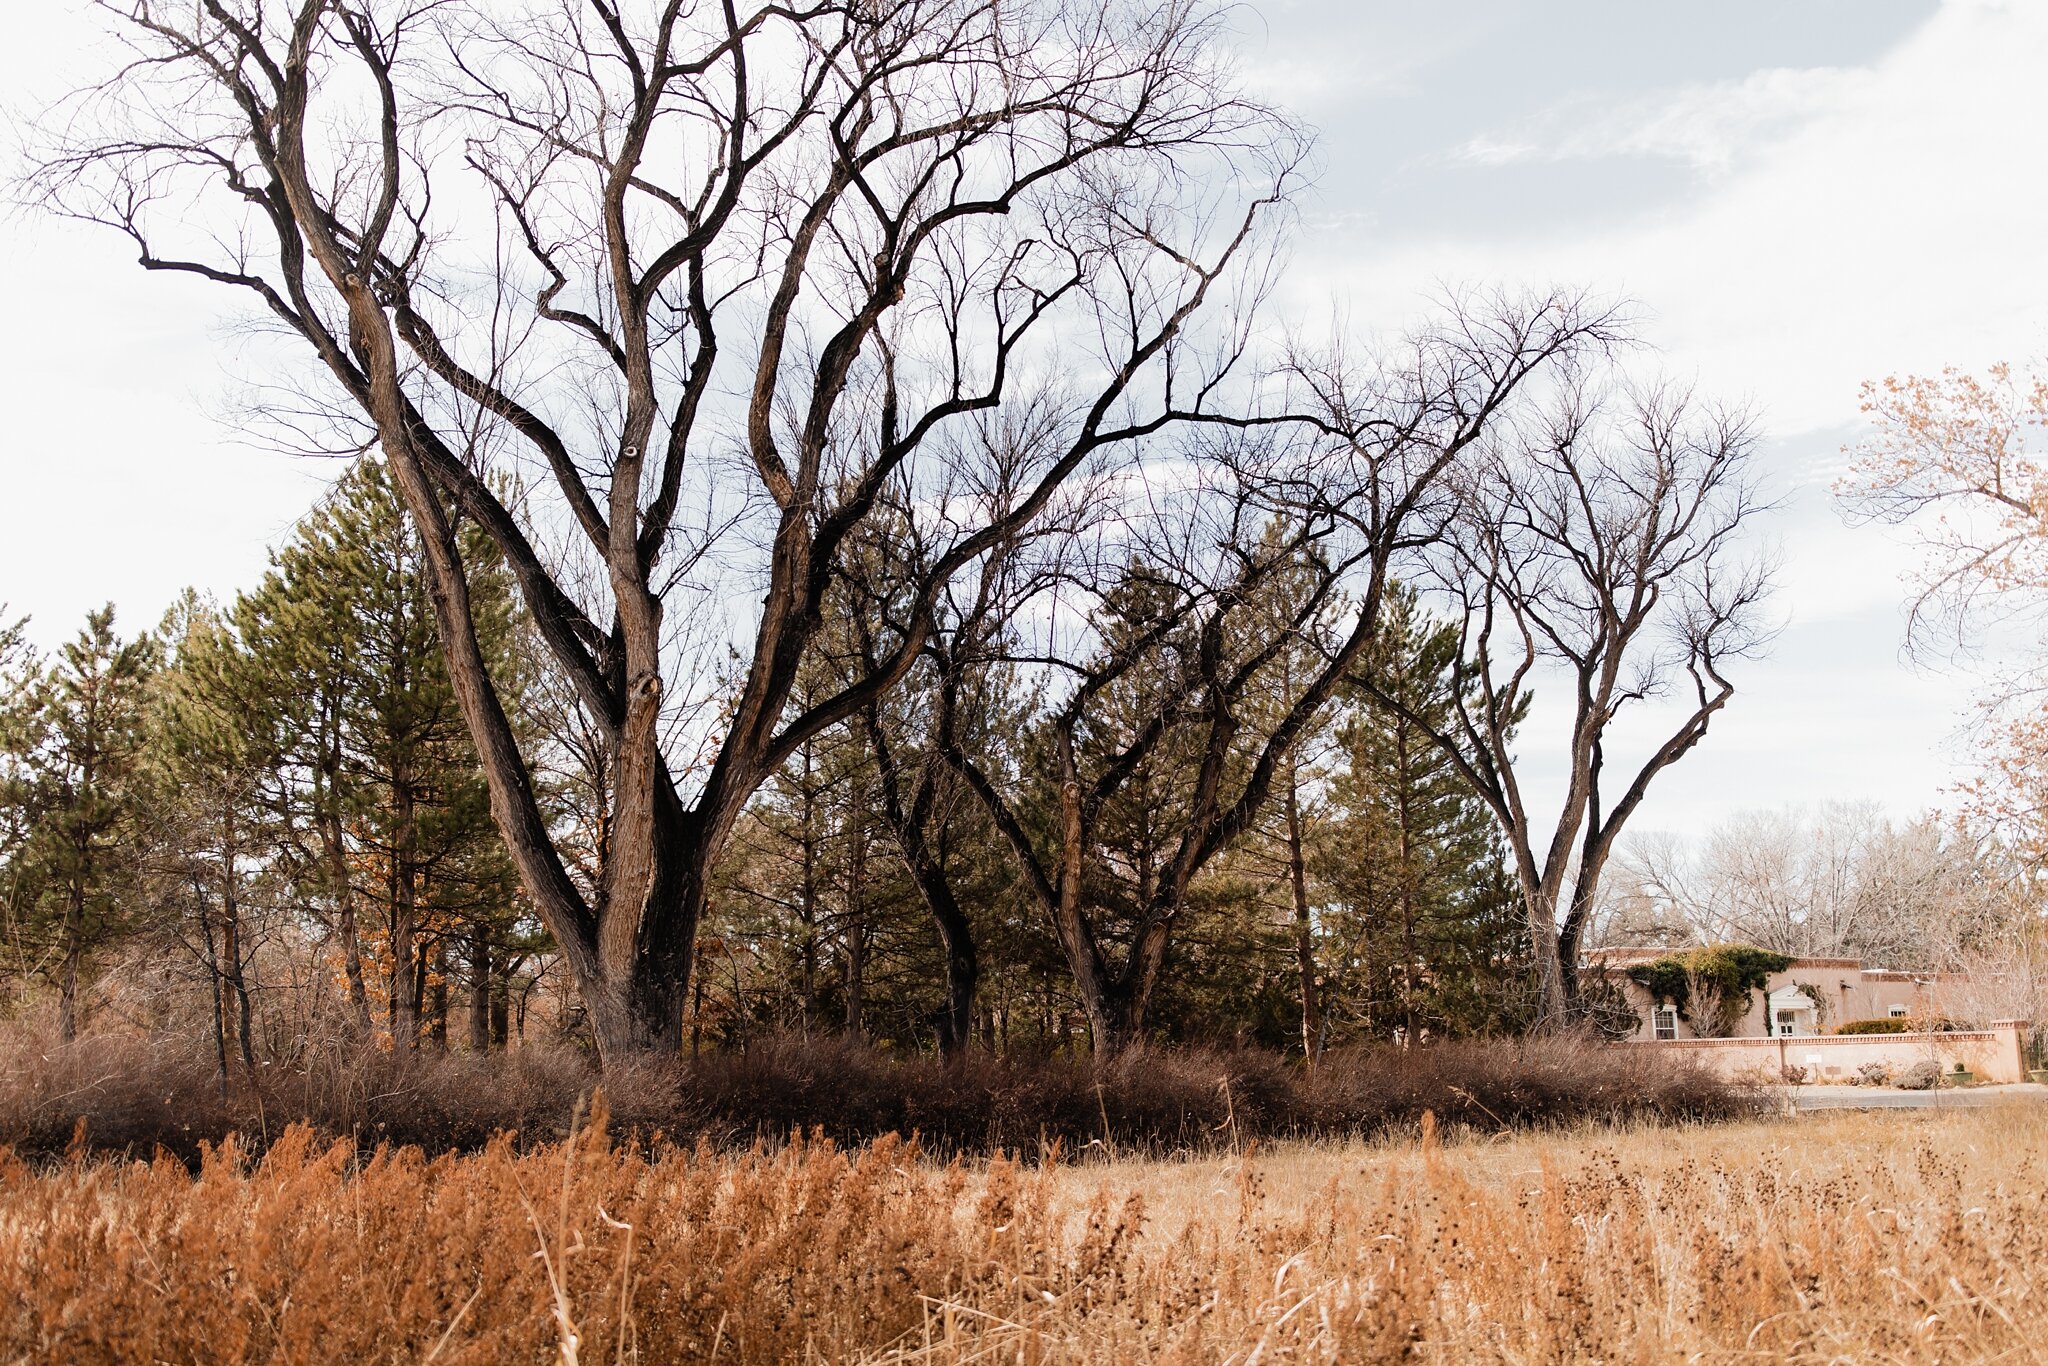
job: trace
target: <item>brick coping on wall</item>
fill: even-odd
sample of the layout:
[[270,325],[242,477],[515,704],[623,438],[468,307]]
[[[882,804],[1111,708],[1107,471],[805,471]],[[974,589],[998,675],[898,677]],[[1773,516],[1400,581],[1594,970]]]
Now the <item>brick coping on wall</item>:
[[1751,1047],[1774,1044],[1797,1045],[1893,1045],[1921,1042],[1936,1044],[1944,1042],[1995,1042],[1997,1037],[1993,1030],[1977,1031],[1907,1032],[1847,1035],[1766,1036],[1675,1040],[1633,1039],[1620,1041],[1629,1044],[1710,1048],[1723,1047]]

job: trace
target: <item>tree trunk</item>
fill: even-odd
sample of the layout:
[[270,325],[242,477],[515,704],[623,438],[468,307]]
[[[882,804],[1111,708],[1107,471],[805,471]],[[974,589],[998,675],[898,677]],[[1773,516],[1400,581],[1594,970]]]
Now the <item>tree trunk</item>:
[[971,1041],[971,1027],[979,976],[978,956],[970,922],[952,894],[950,886],[942,876],[937,879],[936,891],[920,880],[919,887],[935,923],[946,958],[945,1003],[939,1026],[939,1043],[942,1056],[952,1058],[964,1055]]
[[390,896],[389,925],[393,963],[391,987],[391,1028],[395,1050],[412,1052],[418,1044],[422,987],[416,941],[418,926],[418,869],[416,865],[414,796],[406,773],[393,774],[394,826],[388,884]]
[[853,838],[848,879],[847,918],[845,933],[845,971],[844,980],[845,1002],[844,1024],[847,1034],[858,1037],[863,1034],[863,1013],[867,951],[866,894],[865,880],[867,835],[865,831],[857,831]]
[[361,1038],[369,1039],[373,1026],[367,991],[353,889],[338,811],[333,809],[331,793],[327,799],[328,809],[322,812],[318,820],[330,894],[334,899],[336,936],[340,944],[351,1013]]
[[1556,1033],[1570,1027],[1570,1003],[1566,993],[1559,955],[1559,941],[1553,902],[1525,898],[1531,939],[1532,967],[1538,994],[1538,1012],[1534,1027],[1538,1033]]
[[1285,799],[1289,881],[1292,896],[1294,940],[1300,990],[1301,1030],[1305,1057],[1312,1066],[1319,1055],[1323,1026],[1311,911],[1307,890],[1303,826],[1299,804],[1298,777],[1291,763]]
[[509,1048],[511,1033],[511,974],[515,967],[500,956],[493,964],[489,1004],[489,1044],[495,1049],[503,1051]]
[[900,855],[937,930],[945,957],[944,1007],[936,1028],[941,1056],[951,1060],[965,1055],[970,1043],[979,968],[971,923],[954,894],[941,853],[933,848],[928,827],[936,795],[931,760],[918,774],[915,795],[906,807],[902,792],[902,774],[882,723],[879,707],[871,705],[864,714],[870,747],[876,763],[882,808]]
[[468,941],[468,980],[469,1002],[467,1040],[469,1051],[478,1054],[489,1052],[492,1040],[492,1018],[493,980],[491,947],[487,936],[481,925],[472,928]]
[[226,1099],[227,1089],[228,1059],[226,1040],[226,1023],[227,1005],[224,980],[219,969],[219,955],[211,923],[206,913],[203,886],[200,879],[194,876],[194,889],[200,909],[199,922],[211,987],[211,1022],[218,1081],[222,1098]]
[[945,957],[945,1004],[936,1029],[941,1055],[950,1059],[964,1053],[970,1042],[975,995],[978,987],[979,967],[971,922],[961,907],[947,877],[920,830],[898,829],[898,845],[913,881],[936,928]]
[[236,1004],[238,1046],[246,1068],[254,1069],[252,1007],[246,976],[239,910],[237,866],[238,844],[232,808],[224,814],[224,845],[222,865],[222,892],[224,972]]
[[1418,947],[1416,939],[1417,891],[1412,832],[1412,817],[1407,779],[1405,748],[1397,735],[1397,764],[1402,776],[1397,808],[1397,871],[1402,924],[1401,1012],[1404,1044],[1412,1045],[1418,1041],[1416,1008]]
[[64,939],[64,955],[60,989],[60,1039],[67,1043],[76,1039],[78,1027],[78,987],[83,945],[84,889],[82,878],[74,875],[69,886],[63,927]]
[[436,1051],[445,1054],[447,1049],[450,1002],[447,965],[446,938],[442,935],[436,939],[432,957],[423,957],[420,976],[428,998],[428,1033]]

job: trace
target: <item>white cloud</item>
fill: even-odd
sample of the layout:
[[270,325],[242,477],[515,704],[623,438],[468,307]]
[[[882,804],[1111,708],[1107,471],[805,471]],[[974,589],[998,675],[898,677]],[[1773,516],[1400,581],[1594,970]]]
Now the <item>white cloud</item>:
[[1756,148],[1785,136],[1790,130],[1845,105],[1875,78],[1869,70],[1818,67],[1762,69],[1737,80],[1694,83],[1618,101],[1581,97],[1556,104],[1506,131],[1478,135],[1450,152],[1449,160],[1487,167],[1529,162],[1558,162],[1623,157],[1646,157],[1679,161],[1706,173],[1723,173]]
[[1588,230],[1580,217],[1547,228],[1509,200],[1465,237],[1362,241],[1336,234],[1305,242],[1290,295],[1307,312],[1326,311],[1331,294],[1348,296],[1361,316],[1403,317],[1440,281],[1580,282],[1640,299],[1654,314],[1649,330],[1675,369],[1696,373],[1705,391],[1758,401],[1768,427],[1782,436],[1856,424],[1859,382],[1897,371],[1981,364],[2038,351],[2048,293],[2048,258],[2040,244],[2048,216],[2048,181],[2035,172],[2048,147],[2048,102],[2039,97],[2039,73],[2048,67],[2048,6],[1953,2],[1871,68],[1756,78],[1667,96],[1653,117],[1624,100],[1549,140],[1506,129],[1464,153],[1476,176],[1480,165],[1658,147],[1722,169],[1682,202]]

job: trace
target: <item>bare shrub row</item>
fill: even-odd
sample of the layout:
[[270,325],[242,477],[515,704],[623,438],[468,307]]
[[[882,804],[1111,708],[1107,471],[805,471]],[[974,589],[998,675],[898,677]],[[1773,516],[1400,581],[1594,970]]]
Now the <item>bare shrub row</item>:
[[[1249,1049],[1134,1051],[1099,1069],[1082,1058],[973,1055],[950,1063],[891,1054],[848,1041],[780,1037],[737,1052],[667,1065],[613,1070],[603,1082],[614,1119],[624,1131],[741,1146],[813,1131],[846,1145],[913,1133],[928,1150],[944,1154],[1204,1152],[1260,1138],[1368,1134],[1434,1113],[1448,1122],[1493,1129],[1599,1121],[1726,1119],[1756,1112],[1763,1097],[1686,1061],[1648,1057],[1640,1051],[1571,1039],[1453,1042],[1413,1048],[1363,1047],[1332,1052],[1312,1071],[1275,1053]],[[79,1137],[91,1150],[146,1155],[159,1146],[188,1159],[234,1132],[257,1149],[294,1122],[367,1151],[380,1144],[415,1145],[430,1153],[478,1150],[503,1131],[528,1144],[561,1137],[599,1081],[589,1060],[571,1051],[532,1048],[495,1056],[316,1055],[297,1068],[260,1068],[222,1083],[206,1058],[179,1040],[158,1036],[109,1036],[67,1045],[17,1039],[0,1065],[0,1139],[25,1155],[61,1153]]]

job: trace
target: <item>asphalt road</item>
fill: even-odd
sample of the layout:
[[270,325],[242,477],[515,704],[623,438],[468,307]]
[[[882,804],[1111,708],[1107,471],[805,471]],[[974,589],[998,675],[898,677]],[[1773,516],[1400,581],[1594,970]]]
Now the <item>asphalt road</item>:
[[1795,1086],[1788,1088],[1791,1107],[1794,1113],[1829,1110],[1925,1109],[1979,1107],[2011,1100],[2048,1101],[2048,1085],[2017,1084],[1920,1091],[1909,1091],[1886,1088],[1838,1086]]

